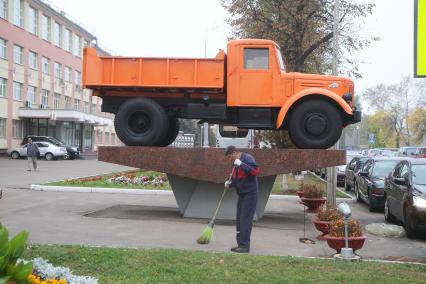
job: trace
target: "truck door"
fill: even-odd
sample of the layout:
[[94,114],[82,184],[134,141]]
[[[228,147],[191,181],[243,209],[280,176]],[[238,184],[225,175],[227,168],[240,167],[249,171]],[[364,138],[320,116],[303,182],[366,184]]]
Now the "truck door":
[[272,50],[268,47],[243,47],[240,49],[243,60],[243,64],[240,65],[240,76],[238,84],[238,105],[243,106],[270,105],[272,104],[273,89],[273,79],[271,58],[273,58]]

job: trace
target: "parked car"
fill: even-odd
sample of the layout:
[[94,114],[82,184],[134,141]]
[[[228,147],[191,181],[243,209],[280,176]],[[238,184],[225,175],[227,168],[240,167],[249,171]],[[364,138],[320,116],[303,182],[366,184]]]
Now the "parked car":
[[426,158],[426,147],[422,147],[418,148],[418,149],[415,155],[416,155],[416,158]]
[[418,151],[419,147],[400,147],[398,152],[399,156],[408,157],[416,157],[416,152]]
[[408,238],[416,236],[418,232],[426,230],[426,158],[420,159],[412,159],[399,162],[389,174],[385,181],[385,207],[384,214],[386,222],[392,222],[399,220],[404,224]]
[[[47,160],[51,160],[55,159],[59,157],[63,157],[66,158],[67,156],[67,151],[65,147],[59,146],[56,145],[48,142],[34,142],[38,146],[40,154],[40,157],[44,157]],[[27,145],[23,145],[23,146],[18,147],[7,150],[8,155],[13,159],[17,159],[23,157],[27,157]]]
[[349,162],[345,170],[345,177],[344,186],[346,191],[350,191],[354,186],[356,179],[357,176],[359,172],[367,160],[371,158],[368,157],[360,156],[356,157],[353,157]]
[[72,159],[78,158],[80,153],[78,147],[74,146],[67,145],[58,139],[50,136],[43,136],[29,135],[25,137],[21,143],[21,145],[24,145],[28,143],[28,138],[31,138],[33,142],[48,142],[61,147],[65,147],[68,153],[67,158]]
[[367,203],[371,212],[383,210],[385,201],[384,196],[384,179],[394,167],[397,163],[407,158],[399,157],[375,157],[367,160],[355,181],[354,188],[357,202],[363,202]]

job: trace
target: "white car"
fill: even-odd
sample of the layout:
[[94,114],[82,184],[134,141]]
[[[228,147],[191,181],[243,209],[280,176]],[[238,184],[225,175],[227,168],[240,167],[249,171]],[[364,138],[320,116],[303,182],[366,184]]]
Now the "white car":
[[[40,157],[45,157],[46,160],[50,160],[54,159],[58,157],[62,157],[67,158],[67,152],[66,147],[57,146],[51,143],[45,142],[33,142],[37,145],[40,152]],[[28,146],[24,145],[19,147],[9,149],[7,152],[9,156],[13,159],[16,159],[27,156],[27,147]]]

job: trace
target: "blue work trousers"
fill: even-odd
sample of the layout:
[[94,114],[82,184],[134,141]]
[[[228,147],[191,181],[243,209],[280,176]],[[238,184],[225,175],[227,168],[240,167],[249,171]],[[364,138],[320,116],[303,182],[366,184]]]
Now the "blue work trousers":
[[250,248],[250,238],[253,222],[253,218],[256,210],[257,198],[257,192],[253,192],[255,193],[239,194],[238,196],[236,225],[237,235],[236,234],[237,243],[239,247]]

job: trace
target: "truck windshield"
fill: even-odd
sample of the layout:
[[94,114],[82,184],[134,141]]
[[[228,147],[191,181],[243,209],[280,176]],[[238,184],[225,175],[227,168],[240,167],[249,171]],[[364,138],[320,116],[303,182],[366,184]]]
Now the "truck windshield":
[[281,52],[279,48],[276,48],[276,50],[279,66],[282,71],[285,72],[285,67]]

